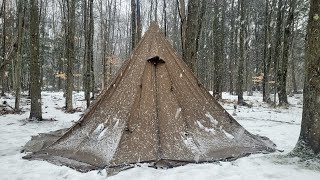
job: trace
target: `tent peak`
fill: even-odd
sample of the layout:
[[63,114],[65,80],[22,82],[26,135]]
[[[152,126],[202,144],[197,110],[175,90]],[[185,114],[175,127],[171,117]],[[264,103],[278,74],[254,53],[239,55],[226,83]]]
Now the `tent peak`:
[[148,32],[157,33],[161,33],[161,30],[158,23],[156,21],[152,21],[154,22],[151,22],[149,27],[147,31]]
[[150,24],[150,28],[149,26],[150,30],[151,28],[156,29],[160,29],[158,22],[154,21],[153,20]]

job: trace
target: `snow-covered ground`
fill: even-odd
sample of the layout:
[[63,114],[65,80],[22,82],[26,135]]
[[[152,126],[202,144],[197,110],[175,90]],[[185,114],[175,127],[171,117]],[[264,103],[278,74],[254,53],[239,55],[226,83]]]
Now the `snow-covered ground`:
[[[252,108],[242,107],[238,107],[234,118],[248,130],[253,133],[269,137],[274,142],[277,144],[277,148],[284,151],[271,154],[261,154],[244,157],[232,162],[225,162],[201,164],[191,164],[184,166],[165,170],[149,168],[145,165],[121,172],[117,175],[107,178],[111,180],[130,179],[161,179],[165,180],[176,179],[186,180],[191,179],[223,179],[227,180],[268,179],[291,180],[295,179],[320,180],[320,171],[315,170],[311,167],[300,164],[298,158],[287,158],[283,156],[293,149],[298,138],[300,130],[300,125],[302,110],[302,96],[298,95],[289,98],[291,105],[288,109],[280,108],[271,108],[267,105],[261,102],[261,94],[255,93],[253,97],[245,96],[245,100],[252,104]],[[54,180],[67,179],[69,180],[106,179],[106,175],[105,171],[92,171],[88,173],[81,173],[66,167],[57,166],[43,161],[29,161],[21,159],[25,154],[20,152],[22,146],[30,139],[31,135],[35,135],[38,133],[65,128],[71,126],[75,121],[79,119],[82,113],[66,114],[60,109],[64,104],[64,99],[61,92],[43,92],[43,116],[48,119],[52,118],[58,121],[32,122],[25,121],[29,114],[29,102],[23,99],[23,108],[26,112],[20,115],[4,115],[0,116],[0,180],[35,180],[39,179]],[[236,97],[224,93],[222,97],[230,102],[222,104],[230,114],[234,113],[233,101]],[[74,107],[86,108],[81,93],[74,93],[75,102]],[[14,105],[14,98],[11,96],[5,100],[12,106]]]

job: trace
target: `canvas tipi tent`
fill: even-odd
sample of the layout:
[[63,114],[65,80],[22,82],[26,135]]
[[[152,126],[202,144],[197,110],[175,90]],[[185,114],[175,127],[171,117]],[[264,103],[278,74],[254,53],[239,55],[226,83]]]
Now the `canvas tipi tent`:
[[110,171],[118,171],[139,163],[148,163],[152,166],[160,166],[171,167],[188,163],[210,162],[219,160],[234,159],[248,154],[274,151],[272,144],[265,138],[251,134],[232,118],[196,79],[191,71],[184,62],[176,53],[164,36],[157,25],[153,24],[146,33],[133,52],[130,58],[120,70],[112,85],[100,95],[79,121],[62,135],[50,139],[50,143],[48,143],[35,152],[26,156],[27,159],[42,159],[61,165],[66,165],[81,171],[106,168]]

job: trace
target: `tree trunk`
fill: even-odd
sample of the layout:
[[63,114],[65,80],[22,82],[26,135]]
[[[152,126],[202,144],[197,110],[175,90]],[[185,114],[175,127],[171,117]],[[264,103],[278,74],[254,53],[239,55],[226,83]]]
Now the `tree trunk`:
[[67,61],[67,72],[66,77],[67,75],[66,84],[66,111],[68,112],[72,112],[73,110],[73,106],[72,102],[73,96],[72,98],[73,86],[73,66],[75,57],[74,52],[75,54],[75,44],[74,40],[75,34],[75,6],[76,0],[72,0],[67,2],[68,8],[68,22],[67,47],[66,53]]
[[246,12],[245,7],[245,0],[240,0],[240,39],[239,37],[240,45],[239,50],[240,54],[238,68],[237,88],[238,102],[238,104],[244,104],[243,91],[244,75],[243,77],[244,71],[244,63],[245,57],[244,46],[245,30],[246,26],[244,25],[247,24],[243,21],[245,21]]
[[31,5],[30,8],[30,48],[31,56],[30,77],[30,87],[31,105],[31,109],[29,118],[31,119],[42,120],[41,99],[41,91],[40,76],[39,55],[39,25],[38,8],[38,4],[37,0],[30,0]]
[[[252,88],[253,84],[252,78],[253,72],[253,66],[254,62],[253,62],[251,57],[249,56],[251,55],[249,51],[251,48],[251,44],[250,46],[249,40],[245,40],[245,51],[244,49],[245,54],[246,74],[246,79],[245,81],[247,94],[248,96],[252,96],[253,94]],[[251,32],[250,34],[250,29],[249,25],[246,24],[246,33],[245,37],[248,37],[249,39]],[[257,39],[257,35],[256,30],[257,26],[255,26],[255,39]],[[245,16],[247,16],[247,18],[246,22],[249,22],[249,13]],[[248,9],[251,7],[247,7]],[[257,54],[257,51],[256,52]]]
[[91,76],[90,83],[91,87],[92,99],[94,99],[95,95],[95,83],[94,70],[94,66],[93,47],[94,31],[94,27],[93,10],[93,0],[90,0],[90,10],[89,29],[89,33],[90,37],[89,42],[90,64],[90,78]]
[[6,0],[3,0],[2,10],[3,14],[3,33],[2,31],[3,42],[2,57],[2,61],[0,69],[0,73],[1,89],[1,96],[5,96],[5,90],[6,82],[5,84],[6,74],[7,63],[6,54],[6,27]]
[[[163,21],[164,25],[163,26],[165,27],[163,27],[165,35],[166,37],[167,35],[167,15],[166,6],[167,8],[166,0],[163,0]],[[174,15],[175,17],[175,14]]]
[[235,43],[235,37],[234,39],[235,33],[235,7],[234,9],[235,0],[232,0],[231,11],[232,11],[231,20],[230,27],[231,25],[230,40],[230,52],[229,69],[228,73],[229,77],[229,93],[232,94],[233,94],[234,90],[233,88],[234,84],[233,80],[234,66],[234,60],[236,56],[235,55],[235,47],[234,49]]
[[101,52],[100,52],[102,67],[101,85],[101,89],[104,89],[106,86],[106,76],[105,72],[106,58],[106,37],[106,22],[108,22],[104,19],[107,19],[106,15],[104,15],[103,10],[103,5],[102,0],[100,0],[99,2],[100,10],[99,8],[100,14],[100,40]]
[[195,66],[197,75],[198,73],[197,74],[198,65],[197,61],[198,57],[199,45],[200,36],[202,32],[203,18],[206,12],[207,2],[207,0],[202,0],[201,4],[199,1],[200,4],[198,16],[198,22],[197,35],[195,40],[196,52]]
[[224,28],[223,29],[224,23],[224,17],[221,17],[221,22],[219,22],[220,16],[219,9],[220,5],[218,0],[216,0],[214,6],[214,18],[213,22],[214,44],[214,83],[213,95],[218,99],[221,99],[222,82],[223,74],[223,50],[223,44],[224,44],[223,40]]
[[273,57],[274,55],[272,51],[273,49],[271,43],[272,45],[273,40],[273,36],[272,32],[273,26],[270,22],[271,22],[273,11],[274,8],[272,6],[274,6],[276,4],[276,0],[272,0],[272,5],[269,9],[268,19],[267,34],[267,39],[268,43],[267,50],[266,69],[266,76],[265,97],[267,99],[265,99],[267,103],[272,103],[271,97],[270,96],[271,88],[270,88],[271,86],[269,82],[270,80],[270,73]]
[[[64,28],[63,27],[64,34],[63,38],[64,38],[63,50],[61,54],[61,57],[63,57],[59,63],[61,72],[65,73],[66,76],[67,74],[67,70],[65,67],[66,61],[68,61],[67,53],[68,53],[68,34],[69,28],[68,30],[69,25],[68,10],[68,3],[67,5],[65,4],[69,1],[65,1],[63,2],[62,3],[62,8],[63,8],[61,13],[62,13],[63,20],[63,24]],[[64,88],[62,88],[64,92],[63,96],[66,97],[67,84],[66,86],[66,84],[67,82],[65,78],[59,78],[64,80],[65,81],[61,81],[61,86],[62,84]]]
[[287,19],[287,20],[284,31],[284,40],[283,47],[284,45],[283,55],[281,63],[280,70],[278,73],[279,81],[279,90],[278,94],[279,98],[279,104],[280,106],[287,105],[288,103],[286,87],[287,75],[288,64],[289,58],[289,53],[291,45],[292,39],[292,30],[294,19],[294,12],[295,0],[291,0],[290,3],[289,13]]
[[179,4],[178,6],[179,10],[179,14],[181,23],[180,25],[181,43],[182,57],[185,57],[185,52],[186,46],[185,48],[186,40],[186,34],[187,24],[187,20],[185,6],[185,1],[183,0],[177,0]]
[[87,109],[90,105],[90,60],[89,43],[90,39],[89,38],[90,34],[89,36],[88,16],[88,12],[89,14],[87,0],[84,0],[84,34],[85,38],[84,39],[85,43],[84,52],[84,62],[83,60],[84,74],[83,79],[84,93]]
[[195,74],[196,74],[196,59],[197,57],[196,40],[198,28],[198,13],[199,5],[200,5],[198,1],[189,1],[188,4],[188,14],[187,19],[186,38],[185,43],[184,58],[183,58],[185,61]]
[[290,65],[291,71],[291,80],[290,78],[292,85],[292,90],[291,88],[292,92],[290,93],[294,94],[297,94],[298,92],[296,78],[296,70],[295,53],[295,43],[294,32],[296,31],[295,26],[295,22],[294,20],[292,27],[291,48],[290,52],[291,51],[290,55],[291,57],[291,67]]
[[188,12],[186,29],[185,36],[185,48],[183,52],[183,58],[184,60],[192,70],[195,74],[197,74],[196,69],[197,62],[198,46],[199,36],[201,32],[201,27],[202,17],[203,17],[206,5],[206,0],[201,0],[203,1],[189,1],[188,4]]
[[295,60],[293,56],[292,55],[291,66],[291,77],[293,92],[293,94],[297,94],[298,92],[297,84],[296,79],[296,69]]
[[[40,12],[39,14],[40,18],[39,22],[40,26],[40,38],[38,39],[44,39],[46,35],[46,28],[45,30],[47,14],[48,4],[48,0],[42,1],[44,0],[41,0],[40,3]],[[45,62],[45,48],[43,48],[45,45],[45,43],[41,41],[40,42],[39,58],[40,66],[40,82],[41,86],[44,86],[43,81],[44,74],[43,70],[43,66]]]
[[131,41],[132,51],[135,48],[136,44],[136,0],[131,0]]
[[149,17],[149,22],[150,24],[153,20],[152,18],[153,16],[153,10],[154,12],[153,8],[154,0],[150,0],[150,4]]
[[155,7],[154,12],[155,22],[158,22],[158,16],[157,18],[158,8],[158,0],[155,0]]
[[319,16],[320,12],[320,2],[317,0],[311,0],[310,5],[309,20],[308,20],[306,45],[305,50],[305,76],[303,96],[303,109],[301,129],[300,136],[294,152],[301,156],[319,154],[320,152],[320,69],[320,30],[320,20]]
[[142,28],[141,15],[140,0],[137,0],[137,4],[136,15],[137,20],[136,20],[137,22],[136,37],[137,35],[136,40],[136,46],[141,39],[142,35]]
[[269,102],[271,101],[270,97],[269,88],[269,78],[268,59],[268,48],[269,50],[268,36],[270,23],[269,12],[269,0],[266,0],[265,3],[265,15],[264,34],[264,43],[263,62],[263,79],[262,83],[263,93],[263,102]]
[[14,80],[16,84],[15,87],[15,96],[16,94],[15,101],[15,111],[20,111],[20,107],[21,89],[21,64],[22,58],[21,60],[22,54],[22,49],[24,33],[23,27],[24,25],[24,21],[25,7],[24,5],[25,1],[23,0],[19,0],[18,5],[18,37],[17,46],[18,46],[16,58],[15,69],[15,80]]
[[282,11],[283,13],[283,3],[282,1],[278,1],[277,19],[276,31],[275,38],[276,41],[275,50],[273,58],[275,68],[275,78],[274,95],[274,103],[276,106],[276,95],[278,92],[279,84],[278,71],[280,71],[279,64],[281,58],[280,53],[282,45],[281,46],[282,32],[281,30],[283,18]]

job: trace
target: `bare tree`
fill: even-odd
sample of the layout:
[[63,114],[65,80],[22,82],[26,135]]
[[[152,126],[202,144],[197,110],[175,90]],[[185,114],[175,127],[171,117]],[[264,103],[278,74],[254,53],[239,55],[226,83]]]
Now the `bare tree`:
[[278,84],[279,80],[277,74],[278,76],[280,70],[279,66],[279,62],[281,57],[280,55],[281,49],[281,41],[282,33],[281,29],[283,21],[283,3],[282,1],[278,1],[277,18],[276,29],[275,38],[276,42],[275,47],[273,59],[275,68],[275,79],[274,96],[274,104],[276,104],[276,95],[278,92]]
[[246,22],[245,24],[246,11],[245,6],[246,8],[245,0],[240,0],[240,36],[239,41],[240,39],[240,45],[239,50],[240,54],[239,61],[238,70],[237,89],[238,100],[238,104],[244,104],[243,92],[244,76],[244,68],[245,54],[244,50],[245,36]]
[[262,83],[263,93],[263,101],[265,102],[269,102],[271,101],[270,97],[269,88],[269,81],[268,56],[268,32],[270,24],[269,11],[269,0],[265,0],[265,11],[264,34],[264,43],[263,62],[263,79]]
[[84,72],[83,78],[84,94],[86,102],[87,108],[89,107],[90,103],[90,64],[89,43],[90,39],[89,36],[88,17],[88,5],[87,0],[84,0],[83,2],[84,6],[84,10],[83,14],[84,14],[83,22],[84,26],[84,39],[85,43],[84,48],[84,58],[83,62]]
[[141,14],[141,5],[140,0],[137,0],[137,6],[136,13],[137,23],[137,27],[136,32],[137,30],[136,37],[137,35],[136,40],[136,45],[141,39],[142,33],[142,29]]
[[2,63],[0,67],[0,79],[2,88],[1,89],[1,96],[5,96],[4,91],[5,93],[5,83],[6,75],[5,73],[7,66],[8,63],[6,57],[6,24],[6,0],[3,0],[2,9],[3,20],[2,39],[3,46],[2,53]]
[[185,51],[186,47],[185,49],[186,37],[187,21],[185,6],[185,1],[183,0],[177,0],[178,7],[179,11],[180,21],[180,27],[181,39],[181,43],[182,55],[184,58]]
[[137,5],[136,4],[136,0],[131,0],[131,45],[132,49],[134,49],[137,43],[136,35],[137,33],[137,29],[136,14]]
[[236,35],[235,24],[236,24],[235,21],[235,0],[232,0],[231,7],[231,11],[232,11],[230,23],[231,28],[230,37],[230,52],[229,69],[229,90],[230,94],[233,94],[234,92],[234,80],[233,82],[234,67],[236,55],[235,50],[236,42],[235,33]]
[[36,0],[30,0],[30,47],[31,57],[30,78],[30,85],[31,105],[31,109],[29,118],[31,119],[42,120],[41,99],[41,92],[40,75],[39,54],[39,24],[38,5],[38,1]]
[[287,77],[287,73],[289,57],[289,54],[292,41],[292,34],[294,19],[294,12],[295,0],[290,0],[290,4],[289,11],[286,22],[284,31],[283,54],[279,68],[278,74],[279,84],[279,90],[278,94],[279,98],[279,104],[280,106],[287,105],[288,103],[286,87]]
[[163,23],[165,24],[163,24],[165,36],[167,36],[167,12],[166,7],[167,9],[167,4],[166,0],[163,0]]
[[320,37],[320,16],[319,18],[320,10],[320,4],[318,0],[311,0],[310,4],[310,8],[308,24],[307,29],[307,36],[305,51],[305,76],[303,96],[303,109],[301,129],[300,136],[298,142],[294,151],[294,154],[301,156],[315,155],[319,155],[320,151],[320,86]]
[[67,70],[66,77],[67,75],[66,84],[66,111],[68,112],[72,112],[73,110],[73,102],[72,104],[73,99],[72,95],[73,89],[73,79],[74,81],[73,74],[73,70],[75,55],[75,44],[74,40],[75,36],[75,16],[76,0],[67,1],[68,14],[67,17],[68,22],[67,33],[67,47],[66,51],[67,65]]
[[90,68],[89,66],[90,72],[90,78],[91,76],[90,83],[90,90],[92,94],[92,99],[94,99],[95,95],[95,85],[94,68],[94,55],[93,48],[94,30],[94,24],[93,9],[94,3],[93,5],[93,0],[89,0],[89,11],[90,9],[89,16],[89,43],[88,41],[89,55],[88,53]]
[[157,17],[158,11],[158,0],[155,0],[155,5],[154,14],[155,22],[158,22],[158,15]]
[[[213,22],[214,40],[214,44],[213,48],[214,52],[214,87],[213,92],[214,96],[218,99],[222,99],[222,86],[223,78],[224,54],[225,32],[225,17],[226,3],[224,0],[222,3],[216,0],[214,6],[214,18]],[[218,8],[221,7],[221,9]]]
[[184,60],[192,70],[195,74],[197,74],[196,70],[196,66],[198,51],[199,41],[199,37],[201,32],[202,24],[202,19],[204,15],[204,13],[206,9],[206,5],[207,1],[206,0],[203,0],[199,1],[189,1],[188,4],[188,12],[185,35],[185,43],[183,52],[183,56]]
[[[294,45],[292,45],[296,42],[294,42],[294,38],[292,38],[291,49],[291,64],[290,62],[291,66],[290,65],[291,69],[291,77],[292,89],[292,93],[294,94],[298,93],[297,83],[296,78],[296,64],[294,56]],[[294,24],[293,26],[293,32],[294,30]]]
[[21,60],[22,54],[22,49],[24,34],[24,28],[23,30],[24,22],[25,7],[24,5],[25,1],[23,0],[19,0],[18,5],[18,37],[17,46],[18,46],[16,58],[15,69],[15,80],[14,80],[16,84],[15,89],[15,96],[16,94],[15,103],[15,111],[20,111],[20,107],[21,89],[21,64],[22,58]]

